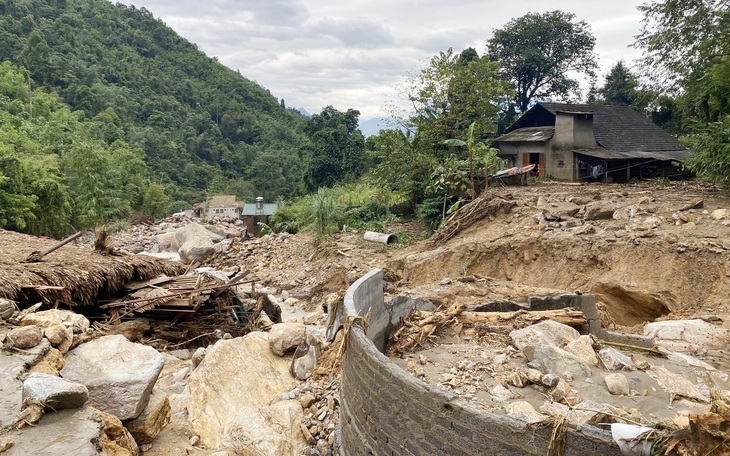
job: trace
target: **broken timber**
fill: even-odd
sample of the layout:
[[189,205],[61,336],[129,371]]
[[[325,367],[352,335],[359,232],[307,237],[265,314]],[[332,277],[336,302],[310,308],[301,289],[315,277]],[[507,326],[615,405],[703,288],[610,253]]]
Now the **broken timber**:
[[25,261],[29,263],[32,262],[40,262],[47,255],[60,248],[81,236],[84,231],[79,231],[72,235],[71,235],[55,244],[51,247],[41,252],[35,251],[30,254]]
[[246,271],[223,283],[220,279],[204,273],[172,277],[160,277],[141,284],[133,284],[129,287],[133,292],[124,299],[98,306],[103,309],[110,309],[113,322],[118,320],[136,313],[143,313],[148,311],[184,313],[196,313],[206,304],[212,302],[224,292],[234,286],[252,281],[243,281],[250,271]]

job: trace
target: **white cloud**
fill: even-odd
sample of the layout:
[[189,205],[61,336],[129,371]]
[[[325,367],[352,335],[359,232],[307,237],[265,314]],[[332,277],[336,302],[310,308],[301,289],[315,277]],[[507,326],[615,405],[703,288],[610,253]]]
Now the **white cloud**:
[[342,110],[352,108],[360,110],[363,118],[381,115],[381,108],[395,97],[395,85],[420,68],[420,63],[451,47],[457,52],[469,46],[474,47],[481,55],[494,29],[501,27],[511,19],[529,13],[558,9],[575,13],[577,18],[589,23],[596,37],[601,74],[605,74],[615,62],[622,58],[629,63],[640,56],[639,50],[627,48],[640,28],[641,16],[636,9],[644,0],[616,0],[609,2],[578,0],[529,0],[507,3],[495,0],[464,0],[453,2],[438,0],[353,0],[335,2],[331,0],[211,0],[201,3],[196,0],[135,0],[136,8],[144,7],[206,53],[270,90],[276,97],[285,99],[288,107],[303,107],[313,114],[328,104]]

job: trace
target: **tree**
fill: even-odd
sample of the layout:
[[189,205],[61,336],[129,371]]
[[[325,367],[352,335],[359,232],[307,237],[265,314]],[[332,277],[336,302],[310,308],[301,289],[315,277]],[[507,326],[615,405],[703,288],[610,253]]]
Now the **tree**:
[[[414,112],[399,121],[409,129],[408,135],[400,130],[383,130],[369,142],[369,155],[375,164],[370,176],[377,184],[401,193],[409,199],[413,205],[426,204],[429,199],[438,200],[441,208],[446,195],[456,186],[469,188],[469,174],[462,171],[481,149],[478,145],[488,142],[488,138],[496,133],[501,110],[511,96],[508,83],[500,77],[498,65],[486,56],[480,56],[470,47],[458,54],[450,49],[433,57],[425,67],[402,88],[404,97],[411,102]],[[469,145],[466,149],[448,147]]]
[[543,14],[529,13],[519,18],[513,19],[502,28],[495,31],[487,46],[488,55],[500,64],[503,74],[514,86],[516,93],[515,101],[522,113],[528,109],[534,100],[551,96],[566,97],[579,91],[579,82],[566,76],[570,72],[582,73],[594,78],[597,65],[594,50],[596,41],[586,21],[574,22],[575,14],[554,10]]
[[304,183],[309,191],[314,191],[321,187],[329,187],[341,181],[358,177],[362,170],[365,139],[358,127],[359,111],[350,109],[343,113],[330,106],[324,108],[320,114],[313,115],[305,125],[305,133],[309,136],[310,144],[304,150],[307,156]]
[[682,86],[699,71],[715,64],[721,59],[730,55],[730,0],[656,0],[638,7],[644,16],[642,29],[633,46],[644,49],[643,66],[655,76],[658,70],[662,71],[666,82],[677,88]]
[[638,97],[638,80],[630,71],[623,61],[624,60],[620,60],[612,67],[610,71],[605,77],[605,84],[597,91],[603,102],[610,104],[632,106]]
[[156,219],[161,218],[167,215],[170,201],[169,197],[165,192],[164,188],[161,184],[152,182],[149,186],[144,196],[144,201],[142,206],[142,210],[144,214]]
[[639,8],[644,14],[643,27],[634,44],[644,50],[643,66],[646,73],[663,75],[663,87],[668,94],[680,94],[674,101],[664,96],[662,105],[666,108],[660,114],[671,125],[676,125],[677,104],[682,114],[681,124],[691,136],[684,140],[694,153],[685,163],[688,168],[714,181],[730,183],[730,152],[727,147],[730,122],[730,91],[727,82],[730,77],[730,0],[672,0],[668,1],[654,1]]

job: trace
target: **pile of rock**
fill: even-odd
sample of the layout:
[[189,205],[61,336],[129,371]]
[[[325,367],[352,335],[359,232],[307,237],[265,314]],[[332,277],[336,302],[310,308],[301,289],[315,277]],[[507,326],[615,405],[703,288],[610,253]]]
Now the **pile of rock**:
[[[44,451],[55,454],[96,454],[99,450],[93,442],[98,441],[107,452],[124,451],[128,454],[138,454],[137,443],[153,440],[170,420],[170,408],[166,396],[152,393],[162,366],[162,355],[153,348],[131,342],[119,335],[106,336],[88,341],[89,323],[86,318],[73,312],[55,309],[26,315],[19,319],[19,326],[8,330],[1,336],[6,356],[0,356],[0,392],[4,399],[0,403],[0,420],[5,426],[5,440],[13,442],[19,454],[36,454]],[[40,422],[37,426],[18,432],[23,426]],[[75,435],[74,439],[56,438],[55,435]]]

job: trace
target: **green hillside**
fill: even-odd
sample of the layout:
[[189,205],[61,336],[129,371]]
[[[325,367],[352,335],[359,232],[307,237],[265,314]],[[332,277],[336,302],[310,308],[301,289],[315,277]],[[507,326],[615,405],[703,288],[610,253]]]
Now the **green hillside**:
[[[146,169],[137,170],[141,180],[162,184],[175,209],[201,200],[209,193],[234,193],[245,199],[261,192],[269,199],[290,194],[300,181],[301,165],[298,152],[307,140],[301,129],[305,118],[292,109],[287,109],[266,89],[208,57],[147,11],[102,0],[0,0],[0,61],[11,61],[14,74],[24,76],[31,89],[59,97],[52,103],[66,103],[77,118],[76,123],[86,142],[96,141],[98,151],[113,145],[133,151],[141,149]],[[39,121],[33,113],[32,100],[15,100],[22,103],[17,121],[33,125]],[[129,200],[129,210],[141,210],[146,187]],[[67,184],[67,170],[61,166],[57,172],[60,183]],[[68,147],[53,151],[61,164]],[[71,217],[69,223],[78,227],[80,219]],[[6,102],[13,101],[13,95],[5,92]],[[3,187],[0,166],[0,192]]]

